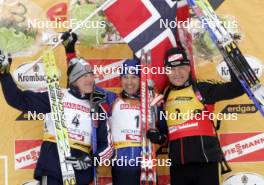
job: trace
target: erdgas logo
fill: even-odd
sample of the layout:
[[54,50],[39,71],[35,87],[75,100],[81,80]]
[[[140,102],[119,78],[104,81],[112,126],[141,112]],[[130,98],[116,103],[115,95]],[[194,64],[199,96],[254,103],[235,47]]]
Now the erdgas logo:
[[[251,67],[256,74],[259,79],[262,76],[263,72],[263,65],[261,61],[262,60],[260,60],[255,57],[251,56],[247,56],[245,57]],[[224,81],[230,81],[230,78],[229,69],[226,64],[226,62],[222,61],[222,62],[218,64],[216,68],[218,73]]]
[[220,112],[225,113],[232,113],[243,114],[256,113],[257,111],[257,109],[255,105],[253,104],[235,104],[233,105],[228,105]]
[[238,173],[236,174],[231,176],[224,180],[223,185],[263,185],[264,183],[264,177],[258,174],[252,173]]

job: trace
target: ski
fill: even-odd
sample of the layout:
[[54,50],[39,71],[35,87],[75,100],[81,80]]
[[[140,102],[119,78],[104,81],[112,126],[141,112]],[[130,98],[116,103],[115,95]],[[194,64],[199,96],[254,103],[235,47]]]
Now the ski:
[[[179,33],[179,38],[183,47],[185,48],[188,53],[189,59],[190,59],[190,63],[192,74],[191,73],[193,82],[194,81],[197,81],[195,65],[195,57],[193,53],[193,38],[192,33],[188,32],[188,30],[182,27],[178,29]],[[221,150],[223,158],[223,161],[221,162],[220,163],[222,174],[227,173],[231,171],[231,168],[225,159],[223,151]],[[201,94],[199,90],[195,90],[195,94],[197,98],[201,101],[203,101],[202,95]],[[215,129],[216,137],[219,138],[217,130],[220,128],[216,127]],[[220,148],[222,147],[220,146],[219,146]]]
[[[154,82],[152,79],[152,74],[150,70],[147,75],[148,99],[148,105],[147,103],[148,109],[147,107],[148,113],[148,117],[147,128],[152,129],[156,128],[155,123],[156,125],[156,117],[157,113],[156,106],[151,106],[150,103],[151,103],[150,100],[155,98],[154,83]],[[157,183],[156,165],[154,164],[153,163],[156,158],[156,153],[155,144],[152,144],[149,139],[148,142],[148,146],[149,156],[151,163],[150,167],[149,165],[148,176],[149,182],[153,182],[148,184],[151,184],[156,185]],[[152,59],[151,50],[148,50],[147,55],[147,60],[146,62],[149,70],[150,69],[152,68]]]
[[[91,109],[92,131],[92,148],[93,154],[96,154],[97,152],[97,133],[98,121],[97,119],[93,119],[93,118],[97,117],[92,115],[95,114],[98,112],[98,107],[99,105],[94,103],[93,93],[92,92],[90,99]],[[93,168],[94,178],[93,183],[94,185],[98,185],[99,184],[97,174],[97,170],[96,166],[93,161]]]
[[[90,114],[91,112],[92,128],[92,151],[94,155],[97,153],[97,130],[99,123],[96,115],[98,112],[100,106],[102,102],[104,102],[106,97],[101,99],[95,96],[96,90],[94,89],[95,90],[91,93],[89,101],[90,103],[91,109]],[[97,172],[97,168],[94,160],[93,163],[93,169],[94,175],[93,180],[94,178],[93,183],[95,185],[99,185],[99,182]]]
[[206,0],[187,0],[190,7],[200,20],[213,41],[216,45],[223,57],[229,67],[234,73],[240,82],[248,96],[253,102],[262,115],[264,117],[264,88],[260,81],[242,53],[238,47],[234,39],[234,36],[229,33],[218,17],[208,1]]
[[54,124],[56,135],[56,140],[59,157],[61,170],[62,173],[63,185],[76,185],[76,180],[74,170],[71,164],[66,164],[65,161],[65,157],[70,157],[71,155],[70,150],[70,146],[68,138],[68,132],[66,122],[65,120],[64,109],[62,98],[62,93],[59,84],[59,75],[56,64],[54,53],[51,51],[44,55],[43,60],[46,75],[46,79],[48,86],[48,90],[51,112],[51,118],[54,122]]
[[149,100],[154,97],[154,84],[152,80],[152,75],[149,70],[148,70],[147,74],[145,70],[146,69],[150,69],[151,67],[151,53],[149,50],[146,54],[143,49],[142,51],[141,58],[141,68],[143,69],[141,72],[141,82],[140,86],[141,88],[140,92],[141,96],[140,107],[141,128],[142,142],[142,156],[141,171],[141,175],[140,179],[141,185],[155,185],[157,184],[156,179],[156,171],[155,164],[153,164],[154,159],[156,158],[155,153],[155,145],[153,144],[147,139],[146,134],[148,129],[151,128],[155,128],[155,111],[153,106],[150,106],[150,102]]

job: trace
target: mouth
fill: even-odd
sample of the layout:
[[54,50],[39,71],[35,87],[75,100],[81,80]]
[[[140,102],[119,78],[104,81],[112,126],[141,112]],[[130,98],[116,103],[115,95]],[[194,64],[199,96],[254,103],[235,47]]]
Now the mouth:
[[93,87],[93,84],[84,84],[84,86],[89,88]]
[[136,89],[135,88],[134,86],[127,86],[126,89],[131,91],[132,90]]
[[126,92],[130,93],[134,93],[136,91],[135,88],[136,87],[128,87],[124,88]]
[[182,77],[177,77],[173,79],[177,80],[182,80],[184,78]]

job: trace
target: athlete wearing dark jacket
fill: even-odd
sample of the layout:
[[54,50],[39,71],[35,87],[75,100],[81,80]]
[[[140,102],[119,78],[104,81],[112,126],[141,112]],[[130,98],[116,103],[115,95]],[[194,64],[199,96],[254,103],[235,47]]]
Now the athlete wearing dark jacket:
[[[69,137],[71,140],[71,157],[80,158],[87,156],[91,156],[91,142],[90,138],[92,130],[90,125],[91,121],[86,122],[86,119],[90,120],[89,116],[89,100],[90,94],[81,94],[78,88],[71,86],[67,89],[63,89],[63,95],[64,111],[68,111],[68,113],[78,114],[81,118],[78,123],[80,125],[76,125],[71,124],[72,118],[73,115],[65,113],[65,119],[67,123],[69,133],[73,134]],[[30,112],[43,113],[48,115],[51,111],[48,94],[48,92],[38,93],[26,90],[26,91],[20,90],[14,82],[9,72],[5,71],[4,74],[0,74],[0,79],[4,96],[8,104],[13,107],[24,112],[32,111]],[[56,142],[54,135],[54,131],[49,130],[48,123],[46,119],[45,126],[44,137],[34,175],[35,179],[40,180],[44,177],[48,177],[45,183],[49,185],[62,185],[62,176]],[[98,128],[96,129],[97,135],[97,152],[93,156],[99,160],[103,160],[111,158],[113,153],[113,149],[111,135],[107,117],[105,117],[98,120]],[[103,113],[109,117],[109,103],[114,100],[114,95],[96,86],[93,93],[98,94],[98,98],[105,98],[100,105],[98,111],[99,115]],[[93,181],[93,168],[90,167],[77,170],[75,170],[75,174],[77,182],[77,185],[87,185]],[[79,78],[80,78],[87,73],[82,73],[85,67],[80,66]],[[50,129],[52,127],[52,122],[49,122]],[[77,139],[73,136],[82,136]]]
[[[214,136],[193,136],[191,137],[185,137],[174,140],[170,142],[169,147],[169,156],[172,160],[172,164],[185,164],[193,162],[214,162],[222,160],[222,156],[221,151],[218,144],[218,138]],[[232,82],[224,83],[215,82],[211,81],[197,82],[187,82],[182,87],[178,87],[171,85],[167,88],[164,94],[165,102],[167,96],[174,91],[180,91],[186,88],[190,87],[194,91],[199,90],[203,99],[203,104],[206,104],[209,110],[217,101],[232,99],[242,95],[244,93],[242,88],[240,84],[236,79],[232,78]],[[162,135],[168,135],[168,126],[165,121],[163,115],[158,125],[159,130]]]
[[[231,71],[231,82],[226,83],[222,83],[210,81],[200,82],[195,82],[191,80],[190,75],[189,61],[184,51],[184,50],[173,48],[167,52],[165,65],[170,67],[180,73],[168,78],[172,81],[176,83],[176,85],[171,83],[165,90],[164,95],[165,102],[162,110],[164,115],[167,115],[164,113],[177,113],[175,120],[165,119],[165,116],[161,116],[157,125],[158,131],[153,130],[148,132],[148,136],[153,143],[161,144],[168,140],[169,158],[172,164],[170,168],[171,184],[174,185],[219,185],[219,173],[220,173],[218,165],[223,159],[223,155],[220,146],[212,121],[206,117],[203,119],[199,116],[185,120],[180,113],[192,112],[197,115],[202,113],[207,115],[211,112],[210,108],[218,101],[232,99],[242,95],[244,92],[240,84]],[[183,83],[179,82],[183,79]]]

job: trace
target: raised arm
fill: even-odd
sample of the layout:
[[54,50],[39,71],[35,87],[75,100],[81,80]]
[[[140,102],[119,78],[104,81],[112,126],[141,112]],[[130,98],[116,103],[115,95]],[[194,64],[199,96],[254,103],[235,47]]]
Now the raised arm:
[[49,100],[47,92],[41,93],[37,93],[30,91],[23,91],[18,88],[13,79],[9,71],[12,60],[11,56],[7,58],[7,57],[0,52],[0,68],[1,66],[0,81],[2,86],[2,90],[5,98],[8,104],[13,107],[19,110],[24,111],[36,111],[36,113],[46,113],[50,112]]
[[208,104],[212,104],[218,101],[232,99],[240,96],[244,94],[245,92],[242,86],[235,76],[233,72],[230,69],[229,72],[230,70],[231,82],[224,83],[222,82],[212,81],[198,82],[197,86],[199,90],[204,98],[206,102],[204,103]]
[[75,45],[78,39],[77,35],[75,33],[65,32],[61,37],[62,41],[63,40],[62,44],[64,45],[67,61],[69,63],[72,58],[76,57]]

